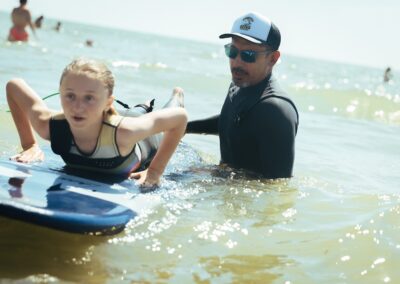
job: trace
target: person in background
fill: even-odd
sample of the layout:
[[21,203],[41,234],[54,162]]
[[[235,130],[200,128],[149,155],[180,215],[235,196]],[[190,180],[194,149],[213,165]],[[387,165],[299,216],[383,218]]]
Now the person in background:
[[41,16],[40,16],[35,20],[34,25],[36,29],[37,29],[41,28],[43,23],[44,17],[42,14]]
[[392,78],[393,77],[392,72],[390,67],[388,67],[385,69],[383,81],[384,83],[389,82]]
[[89,39],[88,38],[85,42],[85,45],[88,47],[93,47],[93,40]]
[[219,38],[231,38],[231,42],[225,45],[225,52],[229,60],[232,79],[225,102],[220,113],[207,119],[192,121],[188,123],[186,133],[211,134],[219,135],[220,143],[221,162],[235,168],[247,170],[267,178],[287,178],[292,176],[295,152],[295,141],[299,120],[298,113],[294,103],[279,86],[277,81],[272,75],[273,68],[280,57],[279,47],[281,40],[281,36],[277,26],[264,16],[257,13],[249,13],[240,17],[234,22],[230,33],[221,34]]
[[8,41],[14,42],[15,41],[28,41],[29,35],[25,28],[30,25],[31,30],[35,35],[35,28],[32,22],[31,18],[31,14],[27,6],[27,0],[20,0],[20,6],[13,9],[11,16],[12,21],[13,25],[9,32]]
[[59,20],[54,28],[55,31],[59,32],[61,29],[61,25],[62,25],[60,21]]
[[34,135],[33,130],[42,138],[50,141],[53,152],[61,156],[67,166],[73,169],[83,170],[138,179],[139,184],[148,189],[158,185],[165,168],[184,133],[187,121],[187,114],[183,106],[183,90],[176,87],[169,102],[163,109],[151,112],[151,106],[139,105],[138,108],[145,108],[147,113],[134,117],[125,117],[118,114],[113,106],[114,77],[105,65],[99,62],[85,59],[78,59],[71,62],[63,71],[60,81],[60,98],[63,112],[56,112],[48,108],[44,102],[27,83],[21,79],[14,79],[8,82],[6,88],[7,99],[21,142],[22,152],[10,158],[18,162],[27,163],[44,160],[44,155]]

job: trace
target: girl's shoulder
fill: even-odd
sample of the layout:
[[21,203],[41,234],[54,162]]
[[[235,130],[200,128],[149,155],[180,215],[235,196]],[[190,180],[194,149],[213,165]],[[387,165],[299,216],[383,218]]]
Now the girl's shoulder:
[[56,113],[52,113],[51,118],[51,120],[64,120],[66,119],[64,113],[62,112],[54,112]]
[[103,122],[106,124],[116,127],[118,127],[119,126],[121,122],[124,118],[123,116],[116,114],[107,114],[109,115],[105,115]]

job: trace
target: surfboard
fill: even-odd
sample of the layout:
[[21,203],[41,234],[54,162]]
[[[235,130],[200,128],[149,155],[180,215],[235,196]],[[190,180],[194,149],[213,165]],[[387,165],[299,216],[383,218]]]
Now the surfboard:
[[97,235],[109,235],[116,234],[122,231],[130,220],[159,204],[159,198],[155,195],[141,193],[133,181],[127,180],[117,182],[113,181],[107,182],[103,179],[86,178],[81,175],[70,174],[60,169],[53,169],[40,164],[25,164],[9,161],[0,161],[0,215],[13,219],[68,232],[75,233]]

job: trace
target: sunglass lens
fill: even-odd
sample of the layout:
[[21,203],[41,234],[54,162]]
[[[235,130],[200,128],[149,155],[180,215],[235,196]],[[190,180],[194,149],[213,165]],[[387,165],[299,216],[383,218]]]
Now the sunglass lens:
[[232,59],[236,58],[237,54],[238,56],[238,52],[237,48],[234,47],[229,44],[227,45],[225,45],[225,52],[226,56]]
[[256,52],[249,50],[244,50],[246,51],[241,51],[241,59],[245,62],[250,63],[254,63],[256,60]]

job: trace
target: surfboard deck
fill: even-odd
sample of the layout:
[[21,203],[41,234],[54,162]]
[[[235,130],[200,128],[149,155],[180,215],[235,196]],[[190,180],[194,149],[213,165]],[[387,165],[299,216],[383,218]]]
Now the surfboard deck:
[[157,196],[145,194],[141,194],[132,181],[127,180],[120,182],[105,182],[70,174],[58,169],[52,169],[40,164],[32,165],[0,160],[0,215],[11,218],[63,231],[74,233],[97,235],[111,235],[121,232],[130,220],[159,203]]

